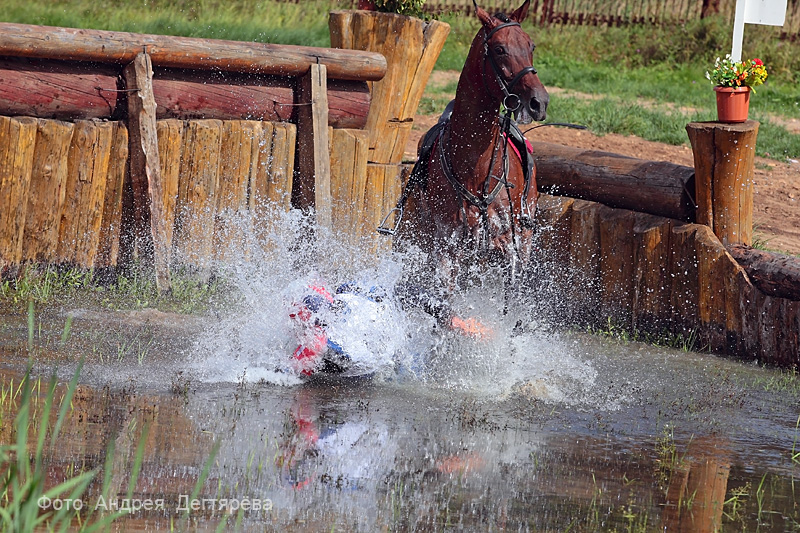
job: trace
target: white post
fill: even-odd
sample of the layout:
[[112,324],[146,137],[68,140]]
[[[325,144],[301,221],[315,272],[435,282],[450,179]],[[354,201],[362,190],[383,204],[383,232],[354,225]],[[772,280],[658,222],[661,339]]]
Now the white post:
[[737,0],[736,4],[733,31],[732,41],[731,60],[738,63],[741,59],[742,45],[744,26],[744,13],[746,0]]
[[787,0],[737,0],[734,21],[732,45],[731,57],[732,61],[737,62],[741,60],[743,32],[745,23],[766,25],[783,26],[785,21],[785,17],[787,8]]

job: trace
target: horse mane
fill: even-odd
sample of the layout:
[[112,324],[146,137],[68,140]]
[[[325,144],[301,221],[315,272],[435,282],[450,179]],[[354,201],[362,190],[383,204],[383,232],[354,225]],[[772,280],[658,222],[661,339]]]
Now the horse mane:
[[511,21],[507,14],[500,12],[495,14],[494,13],[494,17],[500,20],[504,23],[506,23],[511,22]]

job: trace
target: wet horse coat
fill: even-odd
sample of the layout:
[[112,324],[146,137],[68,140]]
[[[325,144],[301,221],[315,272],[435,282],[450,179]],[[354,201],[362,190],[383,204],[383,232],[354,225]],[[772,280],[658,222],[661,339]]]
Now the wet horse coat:
[[[476,5],[476,14],[482,25],[473,42],[459,81],[449,120],[443,120],[421,143],[419,161],[411,177],[408,195],[415,206],[415,216],[403,230],[424,249],[440,257],[439,270],[445,265],[456,266],[463,258],[474,253],[503,261],[512,275],[529,260],[533,232],[532,218],[538,196],[533,168],[528,173],[526,157],[518,157],[505,139],[516,130],[511,118],[512,111],[519,123],[527,124],[534,120],[544,120],[549,97],[532,66],[533,43],[520,25],[527,15],[529,0],[512,14],[492,16]],[[500,114],[501,103],[508,110],[504,116]],[[523,141],[519,154],[527,157]]]

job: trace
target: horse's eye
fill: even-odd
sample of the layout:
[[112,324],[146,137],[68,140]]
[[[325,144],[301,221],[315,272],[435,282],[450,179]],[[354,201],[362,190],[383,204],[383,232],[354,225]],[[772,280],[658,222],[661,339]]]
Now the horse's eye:
[[536,48],[536,44],[534,43],[532,43],[531,46],[531,53],[533,53],[534,52]]
[[504,47],[499,45],[494,48],[495,55],[505,55],[506,53],[506,51]]

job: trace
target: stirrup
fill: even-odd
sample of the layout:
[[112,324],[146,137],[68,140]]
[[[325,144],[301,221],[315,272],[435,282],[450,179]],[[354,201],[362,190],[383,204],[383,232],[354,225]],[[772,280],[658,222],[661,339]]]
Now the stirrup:
[[[379,225],[375,230],[380,234],[390,236],[394,236],[398,230],[403,218],[404,209],[401,205],[390,210],[383,219]],[[386,227],[388,219],[394,212],[398,212],[398,215],[394,225],[392,228]]]

